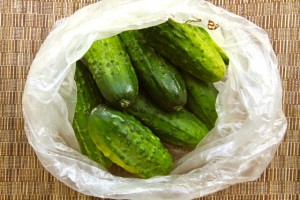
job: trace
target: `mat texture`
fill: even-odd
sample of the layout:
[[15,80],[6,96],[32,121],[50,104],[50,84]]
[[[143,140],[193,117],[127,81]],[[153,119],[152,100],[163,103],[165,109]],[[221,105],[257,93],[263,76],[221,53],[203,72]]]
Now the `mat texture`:
[[[83,6],[97,1],[95,0],[0,0],[0,83],[0,199],[57,199],[61,200],[86,199],[98,199],[93,197],[85,196],[69,188],[57,180],[42,167],[28,142],[23,129],[22,108],[22,92],[31,63],[39,48],[51,29],[55,21],[66,16],[70,15]],[[284,199],[291,200],[299,200],[300,186],[299,180],[300,174],[300,91],[299,87],[300,79],[300,0],[211,0],[212,3],[244,17],[266,30],[268,34],[279,61],[279,68],[283,86],[283,108],[288,121],[288,129],[283,142],[280,146],[272,162],[259,179],[255,181],[235,185],[224,190],[199,199],[204,200],[243,200],[256,200],[261,199],[280,200]]]

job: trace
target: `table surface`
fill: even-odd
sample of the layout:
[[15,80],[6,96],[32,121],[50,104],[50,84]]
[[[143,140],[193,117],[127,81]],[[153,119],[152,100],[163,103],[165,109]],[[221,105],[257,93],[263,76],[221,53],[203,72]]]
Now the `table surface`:
[[[47,36],[56,20],[70,15],[83,6],[96,2],[96,0],[0,0],[0,46],[1,50],[0,59],[0,132],[0,199],[98,199],[83,195],[71,189],[60,182],[43,168],[27,140],[24,130],[24,123],[22,113],[22,93],[30,66],[43,41]],[[299,87],[300,73],[300,0],[211,0],[212,3],[234,13],[244,17],[261,27],[267,32],[279,62],[279,70],[282,81],[283,91],[283,109],[288,121],[288,128],[284,139],[272,161],[268,167],[258,180],[235,185],[205,197],[199,198],[203,200],[230,199],[234,200],[241,199],[269,199],[273,200],[284,199],[294,200],[299,199],[300,185],[299,181],[300,173],[299,149],[300,137],[300,91]]]

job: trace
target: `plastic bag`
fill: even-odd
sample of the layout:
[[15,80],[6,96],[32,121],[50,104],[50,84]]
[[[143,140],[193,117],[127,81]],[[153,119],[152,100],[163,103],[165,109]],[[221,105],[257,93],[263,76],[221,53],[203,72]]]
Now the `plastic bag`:
[[[286,120],[282,110],[282,93],[277,61],[266,33],[261,29],[245,19],[235,15],[204,1],[198,0],[166,0],[162,1],[144,0],[104,0],[78,10],[71,16],[59,22],[43,43],[31,66],[23,95],[23,109],[26,133],[29,142],[34,149],[43,166],[60,181],[83,194],[106,198],[124,199],[190,199],[204,196],[234,184],[258,179],[273,157],[278,146],[283,139],[286,128]],[[214,129],[203,139],[195,150],[184,155],[176,160],[174,168],[170,175],[148,179],[128,178],[113,175],[81,154],[71,124],[76,102],[76,86],[74,80],[75,62],[81,58],[95,40],[117,34],[125,30],[144,28],[165,22],[168,18],[172,18],[179,22],[194,21],[196,25],[216,30],[208,30],[211,35],[230,57],[230,62],[225,79],[215,84],[219,92],[217,103],[218,120]]]

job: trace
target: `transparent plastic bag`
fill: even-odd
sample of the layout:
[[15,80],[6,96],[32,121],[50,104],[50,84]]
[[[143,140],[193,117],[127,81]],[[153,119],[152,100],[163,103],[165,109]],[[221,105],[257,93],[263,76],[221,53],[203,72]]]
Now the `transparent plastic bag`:
[[[71,16],[58,22],[57,26],[53,29],[42,45],[33,62],[29,72],[23,95],[23,109],[26,134],[30,143],[42,164],[53,176],[70,187],[84,194],[105,198],[126,199],[190,199],[204,196],[237,183],[258,179],[270,162],[284,136],[287,124],[282,109],[282,93],[277,61],[266,33],[261,29],[245,19],[226,11],[207,2],[199,0],[138,0],[104,0],[78,10]],[[183,155],[180,151],[172,151],[179,154],[173,170],[169,176],[154,177],[149,179],[127,178],[114,175],[81,154],[71,124],[76,102],[76,85],[74,79],[75,62],[81,58],[95,40],[114,35],[126,30],[144,28],[165,22],[169,17],[179,22],[198,21],[193,24],[207,28],[211,25],[209,32],[214,39],[226,52],[230,58],[230,62],[225,79],[215,84],[219,92],[217,103],[218,119],[214,128],[200,143],[196,149]]]

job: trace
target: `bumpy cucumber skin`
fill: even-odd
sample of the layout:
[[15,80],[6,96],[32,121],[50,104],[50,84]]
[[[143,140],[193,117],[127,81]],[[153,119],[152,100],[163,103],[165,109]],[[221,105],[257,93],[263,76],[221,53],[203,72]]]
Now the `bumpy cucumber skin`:
[[212,46],[216,49],[222,58],[225,64],[228,65],[230,60],[229,58],[223,49],[212,39],[210,35],[204,28],[200,27],[197,28],[199,29],[201,36],[199,37],[202,37],[204,39]]
[[171,65],[168,61],[154,51],[153,48],[148,45],[140,32],[136,30],[122,32],[120,35],[119,35],[124,43],[128,53],[130,56],[136,72],[138,76],[140,82],[142,83],[143,87],[155,102],[162,108],[168,111],[177,111],[183,108],[187,100],[187,96],[185,84],[182,77],[175,67]]
[[128,55],[122,42],[118,36],[114,36],[96,41],[93,44],[83,57],[83,61],[87,64],[98,86],[100,91],[109,104],[120,108],[129,106],[135,99],[138,93],[138,80],[133,67],[131,63],[129,55]]
[[80,146],[82,154],[86,155],[92,160],[98,163],[104,167],[107,168],[111,166],[112,162],[104,156],[100,150],[99,151],[89,135],[88,130],[88,121],[90,113],[94,107],[96,107],[102,101],[100,93],[94,80],[87,67],[81,62],[77,62],[76,65],[75,78],[77,89],[77,105],[76,103],[75,113],[73,121],[73,127],[75,134]]
[[203,138],[208,132],[207,126],[193,114],[185,109],[175,112],[168,112],[161,109],[157,106],[142,93],[137,98],[136,102],[129,107],[126,108],[126,112],[132,115],[138,119],[146,126],[150,128],[161,140],[171,144],[182,145],[188,147],[195,147]]
[[93,140],[99,149],[103,152],[105,156],[112,160],[116,164],[135,175],[142,178],[148,178],[161,175],[166,175],[172,170],[173,161],[171,156],[166,148],[161,144],[160,139],[151,132],[148,128],[143,125],[136,119],[128,114],[111,108],[105,105],[98,105],[92,112],[89,119],[89,131]]
[[195,78],[191,76],[186,73],[182,73],[187,86],[188,93],[187,108],[206,124],[209,129],[212,129],[214,126],[217,118],[216,105],[216,101],[218,93],[218,92],[212,83],[206,83]]
[[168,21],[159,25],[151,27],[145,29],[141,29],[141,31],[148,42],[154,49],[165,57],[170,61],[176,66],[189,73],[201,80],[208,82],[215,82],[219,81],[224,77],[226,70],[226,66],[217,50],[211,46],[202,38],[195,31],[200,31],[196,28],[188,24],[181,24],[169,19]]

